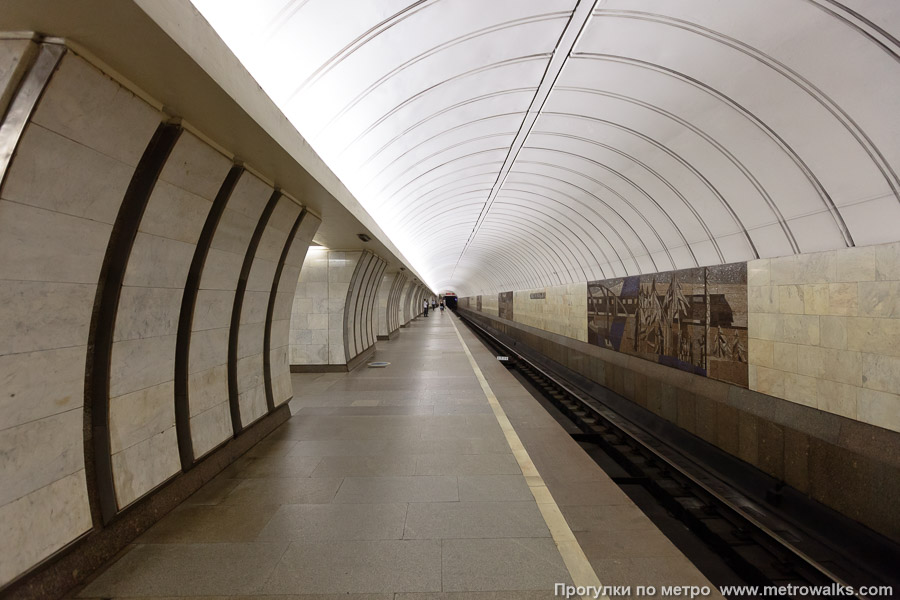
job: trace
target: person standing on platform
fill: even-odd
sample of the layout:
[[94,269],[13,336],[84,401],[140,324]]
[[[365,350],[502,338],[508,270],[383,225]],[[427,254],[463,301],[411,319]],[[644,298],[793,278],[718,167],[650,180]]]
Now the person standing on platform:
[[441,313],[443,313],[445,308],[444,301],[442,300],[439,305]]
[[428,299],[424,300],[424,311],[423,316],[426,317],[428,316],[428,307],[429,309],[428,303]]

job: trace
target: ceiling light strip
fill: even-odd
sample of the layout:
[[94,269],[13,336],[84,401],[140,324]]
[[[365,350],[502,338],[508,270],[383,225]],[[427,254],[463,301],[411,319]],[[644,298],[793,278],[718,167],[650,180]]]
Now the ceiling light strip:
[[[558,77],[583,30],[590,19],[595,8],[602,0],[579,0],[563,32],[551,57],[540,84],[507,155],[502,167],[469,237],[457,260],[457,266],[477,233],[490,209],[491,205],[502,187],[514,163],[546,101]],[[453,281],[456,266],[449,280]]]

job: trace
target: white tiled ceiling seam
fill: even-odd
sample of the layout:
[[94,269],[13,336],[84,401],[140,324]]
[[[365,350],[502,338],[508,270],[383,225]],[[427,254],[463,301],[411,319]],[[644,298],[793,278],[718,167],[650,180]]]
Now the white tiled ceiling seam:
[[900,0],[417,0],[191,0],[256,79],[435,290],[453,290],[463,295],[543,286],[900,240]]

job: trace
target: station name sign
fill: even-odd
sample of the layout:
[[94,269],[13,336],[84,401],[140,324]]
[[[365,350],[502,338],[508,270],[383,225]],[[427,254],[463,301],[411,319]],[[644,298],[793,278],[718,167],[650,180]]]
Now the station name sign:
[[545,299],[546,297],[546,292],[535,292],[530,294],[530,299]]

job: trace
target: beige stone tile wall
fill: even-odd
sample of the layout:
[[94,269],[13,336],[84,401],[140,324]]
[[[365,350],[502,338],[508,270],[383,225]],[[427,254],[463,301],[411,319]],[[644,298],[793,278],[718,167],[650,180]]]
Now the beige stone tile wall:
[[482,296],[482,307],[481,312],[494,316],[499,316],[499,298],[497,294],[486,294]]
[[414,288],[414,283],[412,279],[409,279],[404,285],[401,292],[399,305],[398,308],[398,319],[401,326],[405,325],[411,320],[411,298]]
[[372,266],[372,271],[364,300],[363,313],[363,327],[361,327],[361,335],[360,340],[363,347],[363,351],[369,348],[375,344],[377,339],[377,313],[381,312],[377,309],[377,291],[384,274],[387,264],[384,260],[377,256]]
[[[515,321],[527,325],[583,341],[587,341],[587,282],[530,290],[515,291],[513,301],[513,316]],[[531,294],[545,292],[545,299],[532,299]]]
[[[89,328],[100,271],[111,229],[135,168],[162,115],[71,52],[63,58],[20,141],[0,193],[0,287],[0,380],[4,383],[0,403],[0,566],[0,587],[90,529],[92,525],[84,469],[84,373]],[[0,40],[0,91],[14,84],[16,65],[31,46]]]
[[276,295],[272,323],[270,357],[273,397],[276,406],[288,401],[293,394],[290,372],[290,332],[291,318],[296,286],[304,259],[307,254],[312,239],[321,223],[321,219],[308,212],[303,218],[286,257]]
[[354,271],[347,298],[348,304],[344,313],[344,336],[346,343],[345,362],[355,357],[370,347],[375,343],[375,337],[373,317],[373,303],[376,293],[376,287],[386,263],[382,259],[370,252],[364,252],[357,267]]
[[228,344],[234,297],[247,249],[259,218],[273,190],[270,186],[248,172],[243,172],[227,203],[212,239],[201,277],[194,316],[189,354],[189,396],[191,432],[195,458],[201,457],[232,436],[233,432],[230,413],[228,382]]
[[290,197],[282,195],[271,214],[261,237],[253,259],[241,311],[238,342],[238,393],[242,423],[244,427],[264,416],[267,412],[264,360],[263,355],[266,316],[275,272],[290,231],[302,208]]
[[129,258],[117,314],[111,358],[109,426],[114,480],[119,507],[126,506],[180,470],[174,411],[174,374],[177,332],[184,286],[198,239],[213,201],[231,166],[230,161],[188,132],[183,132],[165,165],[150,197]]
[[749,338],[750,389],[900,432],[900,243],[889,244],[754,261],[748,264]]
[[304,260],[294,298],[290,329],[290,361],[294,365],[333,364],[346,364],[344,348],[345,302],[354,271],[363,253],[327,250],[319,247],[312,247]]
[[393,290],[393,286],[398,277],[398,273],[384,273],[378,285],[374,318],[376,331],[376,335],[383,336],[387,336],[392,331],[390,325],[389,305],[391,304],[391,293]]
[[329,253],[328,272],[328,316],[327,320],[328,332],[328,364],[346,364],[346,358],[344,336],[344,330],[346,323],[345,308],[349,289],[357,266],[362,257],[362,252],[353,252],[333,251]]

